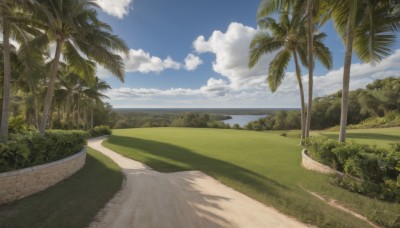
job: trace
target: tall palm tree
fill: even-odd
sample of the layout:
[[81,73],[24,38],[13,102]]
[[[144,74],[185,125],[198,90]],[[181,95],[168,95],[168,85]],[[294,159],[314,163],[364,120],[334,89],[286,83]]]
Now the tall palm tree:
[[302,20],[307,20],[307,36],[308,40],[307,44],[308,70],[308,93],[307,114],[305,126],[305,137],[309,137],[309,134],[311,123],[312,106],[313,98],[313,72],[314,68],[313,45],[313,33],[320,27],[329,19],[330,11],[328,7],[329,0],[321,0],[317,1],[309,0],[263,0],[260,5],[258,9],[257,16],[257,20],[262,20],[273,13],[287,13],[292,10],[296,15],[303,17]]
[[44,134],[45,129],[54,93],[54,84],[56,77],[58,65],[62,53],[67,64],[71,66],[76,73],[86,75],[92,75],[95,68],[95,62],[105,67],[122,81],[124,78],[124,64],[120,55],[114,52],[122,52],[127,54],[128,49],[125,43],[115,35],[111,34],[111,30],[110,26],[100,21],[97,17],[96,7],[98,7],[92,0],[69,0],[71,1],[57,0],[50,1],[44,0],[37,0],[38,4],[38,10],[36,15],[42,26],[45,34],[37,38],[56,44],[56,49],[49,77],[48,89],[45,100],[40,127],[40,133]]
[[8,136],[8,123],[10,100],[10,88],[11,74],[10,51],[10,39],[12,38],[20,42],[26,42],[29,38],[27,32],[28,31],[32,32],[36,29],[29,27],[30,21],[30,15],[28,10],[26,10],[26,6],[29,1],[19,0],[16,1],[12,0],[4,0],[0,2],[0,18],[2,22],[0,28],[2,29],[3,41],[3,99],[1,119],[0,130],[0,136],[3,140],[7,140]]
[[335,28],[342,37],[346,45],[345,57],[343,71],[342,105],[341,110],[340,130],[339,141],[346,142],[346,131],[349,100],[349,95],[350,73],[353,48],[358,57],[363,61],[372,63],[379,62],[385,56],[390,54],[390,49],[396,42],[397,32],[400,28],[400,15],[398,10],[399,4],[392,5],[387,1],[365,0],[339,0],[334,2],[332,16]]
[[102,93],[102,92],[107,90],[111,88],[111,86],[104,81],[103,81],[96,77],[95,81],[92,83],[88,85],[88,87],[83,90],[83,94],[87,97],[90,103],[90,113],[91,111],[90,118],[90,128],[94,127],[93,113],[95,106],[103,105],[102,98],[108,98],[107,96]]
[[[295,63],[296,78],[298,82],[301,106],[301,124],[302,128],[301,135],[301,140],[303,140],[305,136],[305,109],[304,94],[301,75],[300,62],[306,66],[308,61],[306,52],[307,42],[307,36],[305,27],[298,14],[292,14],[292,18],[289,18],[289,13],[283,13],[280,19],[280,23],[278,23],[272,18],[265,18],[260,26],[263,30],[256,34],[250,45],[249,62],[249,68],[253,68],[262,55],[278,52],[270,64],[267,78],[269,86],[272,92],[275,92],[285,77],[285,72],[292,55]],[[313,51],[317,58],[323,65],[329,69],[332,67],[332,57],[330,51],[322,42],[327,35],[323,33],[313,35],[314,46]],[[268,32],[272,32],[272,37]]]

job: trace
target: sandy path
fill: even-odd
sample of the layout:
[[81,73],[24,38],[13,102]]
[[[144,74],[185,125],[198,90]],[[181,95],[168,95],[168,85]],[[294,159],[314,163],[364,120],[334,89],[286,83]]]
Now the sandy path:
[[122,190],[106,207],[96,222],[92,223],[91,227],[113,227],[117,228],[134,227],[161,227],[165,228],[194,227],[205,227],[209,228],[216,227],[305,227],[307,226],[279,212],[273,208],[268,207],[222,184],[209,176],[199,171],[192,171],[169,173],[159,173],[138,162],[122,156],[102,146],[102,142],[105,138],[89,139],[88,145],[106,155],[120,165],[126,177],[126,181]]

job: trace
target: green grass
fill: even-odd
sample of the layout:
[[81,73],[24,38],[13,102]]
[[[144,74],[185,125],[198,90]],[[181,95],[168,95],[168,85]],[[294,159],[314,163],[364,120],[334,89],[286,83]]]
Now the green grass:
[[7,227],[13,228],[22,227],[37,228],[54,227],[72,227],[77,228],[82,227],[87,227],[101,208],[106,204],[121,187],[123,177],[118,165],[107,157],[89,147],[86,164],[81,170],[69,178],[44,191],[15,202],[8,205],[0,206],[0,228]]
[[[372,145],[372,146],[376,146],[385,148],[389,148],[391,143],[396,143],[394,142],[400,143],[400,127],[396,127],[394,128],[384,128],[362,129],[351,129],[347,130],[347,141],[350,142],[354,141],[354,142]],[[339,132],[319,131],[317,134],[323,135],[330,138],[338,139]]]
[[301,167],[301,149],[297,138],[283,137],[276,133],[215,129],[165,128],[143,128],[141,129],[132,129],[114,130],[112,135],[104,145],[125,156],[142,162],[161,172],[171,172],[185,170],[200,170],[212,176],[227,185],[263,203],[270,205],[283,212],[298,218],[304,222],[324,227],[369,227],[366,223],[344,212],[331,207],[308,193],[303,188],[316,192],[333,199],[379,223],[389,225],[394,223],[396,219],[400,219],[400,206],[367,198],[347,191],[330,184],[328,176],[310,171]]

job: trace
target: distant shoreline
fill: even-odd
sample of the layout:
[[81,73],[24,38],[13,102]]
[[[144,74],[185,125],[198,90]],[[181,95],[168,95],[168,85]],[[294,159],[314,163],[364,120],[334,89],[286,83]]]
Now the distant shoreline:
[[296,110],[301,110],[298,108],[114,108],[113,110],[117,112],[128,112],[151,113],[183,113],[188,112],[207,113],[214,114],[235,115],[267,115],[279,111],[283,110],[287,111]]

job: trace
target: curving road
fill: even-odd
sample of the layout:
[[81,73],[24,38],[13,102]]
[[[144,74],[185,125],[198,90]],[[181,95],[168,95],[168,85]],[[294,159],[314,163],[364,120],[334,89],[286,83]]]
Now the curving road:
[[121,167],[126,178],[122,190],[111,200],[90,227],[113,227],[117,228],[134,227],[160,227],[164,228],[195,227],[204,227],[208,228],[217,227],[308,227],[304,224],[299,222],[294,219],[260,203],[224,185],[207,175],[199,171],[190,171],[170,173],[159,173],[141,163],[122,156],[100,145],[105,137],[89,139],[88,146],[111,158]]

